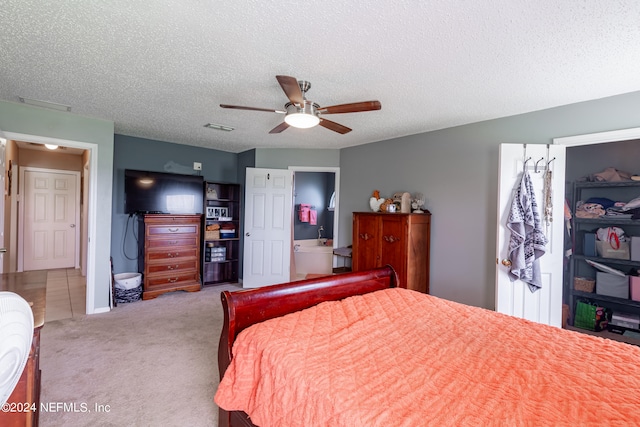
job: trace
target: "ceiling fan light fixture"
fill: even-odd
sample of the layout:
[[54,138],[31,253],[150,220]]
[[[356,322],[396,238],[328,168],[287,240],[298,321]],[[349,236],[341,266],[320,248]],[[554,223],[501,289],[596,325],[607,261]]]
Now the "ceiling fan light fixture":
[[306,113],[295,113],[289,114],[284,119],[287,124],[293,127],[300,128],[304,129],[313,127],[319,124],[320,120],[317,116]]
[[305,129],[313,127],[320,123],[320,119],[316,114],[315,107],[312,103],[305,100],[305,101],[302,107],[298,107],[290,103],[286,104],[287,114],[283,120],[290,126]]
[[355,102],[321,107],[316,103],[306,99],[306,94],[312,85],[307,81],[299,80],[291,76],[277,75],[276,78],[282,89],[289,100],[285,105],[285,111],[265,108],[225,104],[220,104],[220,108],[255,111],[273,112],[285,114],[284,121],[269,131],[269,134],[278,134],[291,127],[306,129],[319,125],[331,131],[341,134],[349,133],[353,130],[336,122],[319,117],[328,114],[338,114],[381,110],[381,103],[376,100],[360,102]]

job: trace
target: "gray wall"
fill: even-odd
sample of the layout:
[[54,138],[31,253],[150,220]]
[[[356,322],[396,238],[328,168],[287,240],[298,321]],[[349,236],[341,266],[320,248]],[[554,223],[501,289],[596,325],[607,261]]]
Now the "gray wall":
[[328,149],[291,149],[274,148],[270,149],[255,149],[255,167],[262,168],[287,169],[290,166],[323,167],[338,167],[340,164],[340,150]]
[[426,196],[426,207],[432,214],[431,265],[431,293],[444,298],[487,308],[495,308],[495,286],[498,161],[498,148],[500,143],[518,143],[543,144],[552,143],[552,138],[640,127],[640,91],[628,94],[565,106],[380,142],[343,149],[340,156],[341,180],[341,201],[339,246],[351,245],[352,211],[369,211],[368,200],[373,190],[378,189],[383,197],[398,191],[421,192]]
[[110,269],[111,211],[112,194],[113,140],[114,124],[110,121],[83,117],[73,114],[4,101],[0,101],[0,131],[94,144],[97,144],[98,158],[97,170],[89,172],[97,175],[97,182],[98,190],[96,195],[97,212],[91,212],[95,217],[97,227],[95,235],[90,237],[96,241],[95,266],[95,277],[86,279],[95,281],[94,307],[97,311],[103,311],[109,308]]
[[198,174],[193,169],[193,162],[202,162],[202,169],[201,174],[206,181],[237,183],[238,171],[238,158],[236,154],[221,151],[121,135],[115,135],[114,142],[114,161],[112,174],[113,186],[111,249],[115,273],[124,272],[138,272],[136,232],[137,228],[135,216],[130,218],[124,211],[124,170],[128,169],[189,174]]

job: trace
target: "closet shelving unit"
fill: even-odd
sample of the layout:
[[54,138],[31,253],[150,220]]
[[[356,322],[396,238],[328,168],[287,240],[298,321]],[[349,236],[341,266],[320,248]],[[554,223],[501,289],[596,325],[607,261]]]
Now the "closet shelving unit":
[[[211,182],[204,182],[204,202],[202,256],[202,277],[204,286],[228,283],[237,283],[239,278],[240,244],[240,231],[241,189],[239,184]],[[231,224],[233,228],[233,233],[223,233],[221,229],[217,234],[206,229],[215,224],[221,227]]]
[[[570,308],[570,325],[572,325],[577,301],[581,299],[595,302],[614,311],[640,314],[640,302],[628,299],[596,294],[594,289],[593,293],[574,290],[574,277],[585,277],[595,280],[597,270],[585,261],[590,260],[621,271],[626,274],[633,269],[640,269],[640,261],[606,258],[598,256],[586,256],[584,248],[584,237],[586,233],[594,233],[598,228],[615,226],[623,229],[626,236],[640,236],[640,220],[626,219],[611,217],[589,218],[580,218],[575,216],[576,205],[581,200],[585,201],[593,197],[601,197],[616,201],[628,202],[640,196],[640,182],[636,181],[612,182],[574,182],[573,188],[572,207],[574,215],[572,219],[573,251],[569,266],[569,276],[565,286],[565,298]],[[594,332],[568,326],[577,331],[599,335],[618,340],[640,345],[640,340],[608,332]]]

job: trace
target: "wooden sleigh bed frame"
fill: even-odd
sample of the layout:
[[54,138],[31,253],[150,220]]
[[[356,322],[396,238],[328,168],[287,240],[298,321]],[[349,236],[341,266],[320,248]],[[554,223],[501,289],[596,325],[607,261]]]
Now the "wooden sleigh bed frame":
[[[384,289],[396,287],[398,283],[398,277],[391,265],[367,271],[348,273],[311,279],[289,283],[233,292],[223,291],[221,297],[224,313],[224,321],[218,351],[218,365],[221,380],[232,359],[232,346],[238,334],[243,330],[254,324],[313,306],[325,301],[335,301],[356,295],[360,295]],[[226,411],[220,408],[219,413],[219,427],[256,427],[243,411]]]
[[260,425],[339,425],[344,426],[441,425],[640,425],[637,399],[640,394],[640,347],[550,326],[404,289],[392,267],[386,266],[378,269],[330,276],[255,289],[221,293],[225,322],[220,339],[218,359],[221,382],[214,399],[220,405],[219,426],[250,427]]

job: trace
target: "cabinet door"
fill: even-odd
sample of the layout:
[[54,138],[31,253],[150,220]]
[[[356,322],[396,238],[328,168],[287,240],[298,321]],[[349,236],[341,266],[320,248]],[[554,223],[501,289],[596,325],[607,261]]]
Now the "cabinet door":
[[382,224],[382,228],[380,237],[381,245],[381,260],[380,265],[390,264],[396,271],[400,280],[400,287],[407,288],[407,264],[408,230],[408,217],[404,215],[400,216],[389,215],[381,216]]
[[380,217],[377,215],[362,215],[354,214],[353,233],[352,270],[356,271],[360,271],[373,268],[380,266],[380,237],[379,239]]

